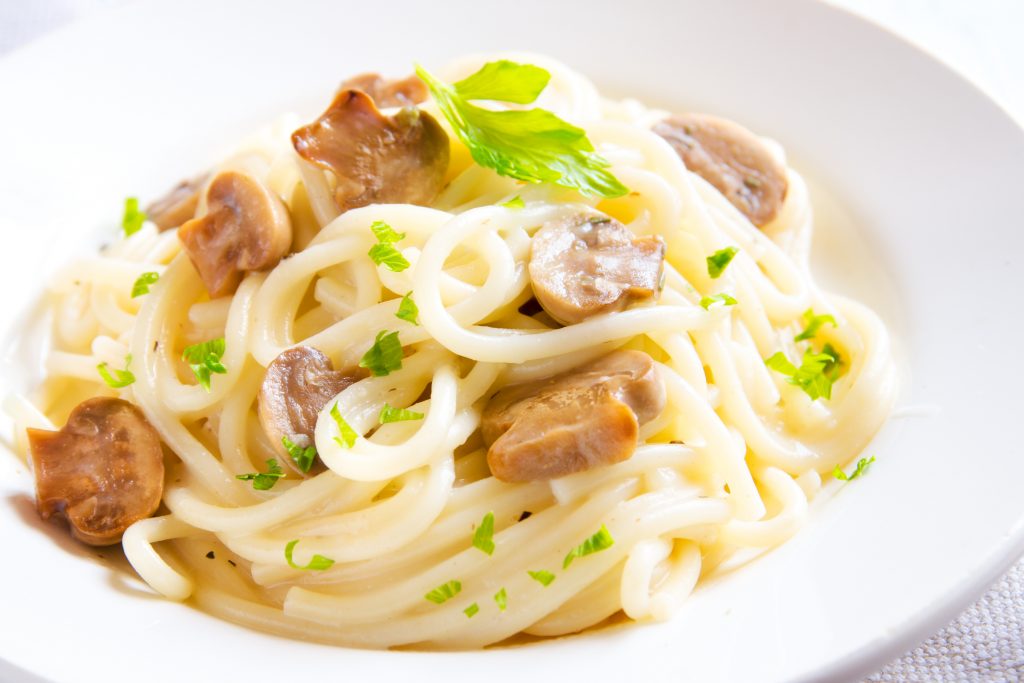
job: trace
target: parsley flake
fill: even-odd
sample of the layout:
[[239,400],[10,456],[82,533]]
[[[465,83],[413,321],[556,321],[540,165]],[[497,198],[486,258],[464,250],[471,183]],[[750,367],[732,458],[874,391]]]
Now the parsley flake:
[[441,585],[427,593],[424,598],[436,604],[442,604],[456,595],[461,591],[461,583],[457,580],[453,580]]
[[185,347],[181,358],[188,363],[200,384],[209,393],[211,389],[210,382],[212,374],[226,374],[228,369],[221,363],[221,359],[226,350],[226,342],[224,337]]
[[788,383],[799,387],[813,400],[820,398],[830,399],[832,386],[835,376],[829,370],[836,365],[836,357],[827,353],[814,353],[808,348],[803,357],[801,365],[798,369],[781,351],[765,360],[766,365],[771,369],[785,376]]
[[275,485],[278,479],[284,476],[283,470],[278,464],[276,459],[269,459],[265,461],[269,470],[265,473],[249,473],[236,475],[236,479],[243,480],[251,480],[254,490],[269,490]]
[[551,75],[545,70],[534,65],[501,60],[486,64],[476,73],[452,85],[440,81],[421,66],[416,65],[416,73],[428,86],[439,108],[476,163],[501,175],[533,183],[551,183],[578,191],[583,195],[610,198],[626,195],[629,191],[608,169],[609,163],[596,153],[584,130],[561,119],[551,112],[541,109],[495,111],[471,104],[470,100],[486,100],[524,104],[532,103],[547,85]]
[[293,549],[300,540],[296,539],[289,542],[286,546],[284,552],[286,560],[289,566],[295,569],[304,570],[322,571],[328,569],[334,564],[334,560],[315,553],[308,564],[304,566],[297,565],[293,560]]
[[412,298],[412,293],[411,291],[403,297],[395,314],[396,317],[418,326],[418,308]]
[[495,549],[495,544],[493,540],[494,526],[494,516],[493,512],[488,512],[483,518],[480,524],[476,529],[472,541],[472,545],[488,555],[492,555]]
[[295,443],[285,434],[282,438],[282,443],[288,454],[298,467],[304,474],[309,472],[317,456],[317,452],[315,446],[311,445],[305,448]]
[[734,297],[726,293],[702,297],[699,304],[706,310],[710,310],[711,307],[717,304],[721,304],[724,306],[732,306],[737,304],[738,302]]
[[356,432],[341,415],[336,401],[330,411],[330,415],[334,420],[340,433],[340,437],[334,437],[334,441],[343,448],[349,449],[353,446],[358,437]]
[[406,233],[398,233],[387,223],[383,221],[375,221],[371,226],[371,230],[377,238],[380,243],[388,244],[400,241],[406,237]]
[[506,590],[503,586],[493,597],[494,601],[498,606],[500,611],[505,611],[507,607],[507,594]]
[[410,421],[423,419],[425,413],[422,413],[406,409],[392,407],[386,402],[379,415],[379,423],[384,424],[403,421]]
[[128,386],[135,382],[135,375],[127,369],[131,363],[132,357],[129,353],[125,359],[125,367],[123,370],[115,369],[111,370],[106,362],[100,363],[96,367],[101,377],[107,386],[111,388],[123,388]]
[[865,474],[871,464],[875,462],[875,457],[871,456],[868,458],[860,458],[857,463],[853,472],[849,475],[845,474],[837,464],[833,471],[833,476],[839,480],[849,482]]
[[545,587],[549,586],[556,578],[554,574],[546,570],[528,571],[529,576],[540,583]]
[[131,298],[135,298],[149,293],[151,285],[155,284],[159,278],[158,272],[144,272],[134,282],[131,292]]
[[376,265],[382,265],[394,272],[401,272],[409,268],[410,263],[398,250],[393,244],[405,238],[406,234],[397,232],[388,224],[382,221],[376,221],[370,226],[379,243],[372,246],[368,253],[368,255]]
[[518,195],[500,205],[503,207],[513,209],[521,209],[525,207],[525,201]]
[[147,217],[145,212],[139,210],[139,203],[137,197],[128,197],[125,201],[124,210],[122,220],[122,226],[125,237],[129,237],[139,231],[142,227]]
[[613,545],[614,541],[610,533],[603,523],[601,529],[578,546],[571,550],[566,556],[563,562],[563,569],[567,569],[576,558],[582,557],[605,550]]
[[802,316],[806,323],[806,326],[802,332],[794,337],[794,341],[797,342],[814,338],[821,327],[827,323],[836,328],[837,322],[833,316],[829,314],[817,315],[814,314],[813,307],[804,312]]
[[719,250],[706,258],[708,274],[713,279],[719,278],[740,250],[734,246],[730,246]]
[[362,357],[358,365],[371,371],[374,376],[385,376],[402,367],[402,348],[397,331],[390,333],[383,329],[376,336],[374,344]]
[[467,618],[471,618],[478,613],[480,608],[476,602],[474,602],[466,608],[463,611]]

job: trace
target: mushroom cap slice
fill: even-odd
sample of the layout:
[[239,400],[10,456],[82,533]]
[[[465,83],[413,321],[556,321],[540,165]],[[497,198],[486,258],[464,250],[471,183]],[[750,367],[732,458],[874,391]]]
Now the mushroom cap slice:
[[165,195],[147,206],[145,210],[148,219],[157,225],[159,230],[163,231],[175,228],[194,218],[202,188],[209,178],[209,174],[205,173],[199,176],[182,181]]
[[414,107],[405,107],[392,116],[385,116],[378,109],[370,95],[358,89],[349,89],[339,93],[328,109],[314,122],[295,131],[292,136],[293,146],[299,155],[320,168],[331,172],[336,179],[335,202],[341,212],[375,203],[396,203],[429,204],[442,188],[449,161],[449,141],[446,133],[432,116]]
[[27,432],[36,483],[36,501],[39,514],[45,521],[56,515],[67,518],[74,537],[87,544],[100,546],[118,543],[130,524],[153,515],[160,503],[164,484],[164,462],[159,436],[138,407],[124,400],[106,396],[85,400],[75,408],[59,432],[29,428]]
[[481,427],[484,440],[488,444],[487,461],[495,477],[505,482],[522,482],[552,479],[628,459],[636,449],[640,426],[660,414],[666,403],[665,388],[652,358],[641,351],[626,350],[614,352],[588,364],[549,379],[504,388],[493,397],[484,409]]
[[179,228],[178,236],[212,298],[234,293],[245,272],[272,268],[288,253],[292,239],[292,229],[290,217],[283,203],[271,190],[250,175],[239,171],[222,171],[211,181],[206,194],[208,211],[205,215],[189,221]]
[[747,129],[731,121],[708,115],[690,113],[668,117],[654,126],[653,131],[667,141],[682,159],[688,169],[698,174],[717,189],[756,226],[764,227],[777,215],[785,199],[788,187],[785,168],[757,136]]
[[364,73],[352,77],[343,82],[338,92],[349,90],[361,90],[371,97],[378,107],[383,108],[414,105],[425,101],[428,96],[428,90],[426,84],[415,75],[411,75],[403,79],[384,79],[379,73]]
[[[346,373],[334,370],[331,360],[317,349],[306,346],[298,346],[283,352],[268,365],[258,396],[258,411],[260,422],[269,440],[281,454],[287,456],[281,439],[286,436],[295,444],[304,448],[312,444],[318,415],[328,402],[361,377],[358,373]],[[302,474],[291,457],[283,457],[284,461],[297,473]]]
[[622,310],[635,302],[651,298],[660,291],[666,247],[660,237],[636,237],[621,223],[601,214],[580,213],[567,218],[545,224],[532,238],[529,271],[535,297],[547,313],[562,324],[574,324],[598,314]]

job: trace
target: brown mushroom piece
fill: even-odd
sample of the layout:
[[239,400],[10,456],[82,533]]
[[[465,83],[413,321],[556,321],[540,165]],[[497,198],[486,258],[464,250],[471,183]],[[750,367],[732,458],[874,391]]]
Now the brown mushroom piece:
[[[317,349],[306,346],[298,346],[282,352],[268,366],[258,396],[258,411],[260,422],[269,440],[282,455],[288,456],[283,444],[283,436],[304,449],[313,444],[317,417],[326,404],[345,389],[363,376],[357,372],[347,373],[335,370],[330,359]],[[283,457],[284,461],[296,472],[304,474],[290,457]]]
[[788,185],[785,168],[755,134],[734,122],[708,115],[690,113],[668,117],[654,126],[653,131],[667,141],[682,159],[688,169],[698,174],[717,189],[756,226],[763,227],[772,221],[778,213],[786,196]]
[[157,225],[159,230],[163,231],[175,228],[194,218],[198,203],[201,190],[203,186],[209,178],[209,174],[203,174],[196,177],[182,181],[164,196],[147,206],[145,210],[148,219]]
[[378,73],[364,73],[350,78],[343,82],[339,89],[339,93],[346,90],[361,90],[371,97],[378,107],[383,108],[414,105],[425,101],[429,93],[426,84],[415,75],[411,75],[403,79],[385,79]]
[[87,544],[100,546],[118,543],[130,524],[153,515],[160,503],[164,484],[164,464],[160,438],[138,407],[124,400],[98,396],[75,406],[63,428],[53,431],[29,428],[27,432],[36,483],[36,501],[39,514],[45,521],[55,516],[67,518],[74,537]]
[[532,238],[529,271],[535,297],[546,312],[562,324],[575,324],[597,314],[623,310],[633,303],[649,299],[660,292],[666,247],[660,237],[635,237],[622,223],[601,214],[582,213],[544,224]]
[[292,239],[292,227],[288,211],[280,199],[268,188],[250,175],[237,171],[223,171],[211,181],[206,194],[208,212],[204,215],[189,221],[179,228],[178,236],[212,298],[228,295],[235,291],[245,272],[272,268],[288,253]]
[[385,116],[378,109],[370,95],[358,89],[349,89],[339,93],[328,109],[314,122],[295,131],[292,135],[293,147],[303,159],[332,174],[335,180],[334,199],[341,212],[375,203],[407,203],[428,205],[442,188],[449,161],[449,141],[446,133],[432,116],[415,107],[404,107],[392,116]]
[[507,482],[525,482],[551,479],[627,460],[637,448],[639,426],[658,416],[665,407],[666,397],[664,385],[651,356],[639,351],[620,350],[573,370],[548,379],[504,388],[491,398],[483,412],[482,435],[488,447],[487,460],[494,477]]

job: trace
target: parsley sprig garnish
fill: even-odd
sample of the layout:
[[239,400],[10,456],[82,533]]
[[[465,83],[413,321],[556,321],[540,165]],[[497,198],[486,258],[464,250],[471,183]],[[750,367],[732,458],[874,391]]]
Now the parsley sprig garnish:
[[830,399],[833,382],[839,377],[835,370],[838,366],[838,356],[826,352],[816,353],[809,349],[805,352],[799,369],[780,351],[765,360],[766,365],[771,369],[785,376],[787,382],[800,388],[813,400],[820,398]]
[[395,408],[386,403],[379,414],[379,423],[384,424],[403,421],[410,421],[423,419],[424,413],[401,408]]
[[495,111],[477,106],[470,101],[483,100],[520,104],[533,103],[550,81],[550,74],[538,66],[501,60],[486,64],[474,74],[452,85],[442,82],[420,66],[416,65],[416,73],[428,86],[439,108],[478,165],[495,170],[500,175],[534,183],[551,183],[578,191],[583,195],[611,198],[625,195],[629,191],[608,169],[609,163],[596,153],[584,130],[561,119],[551,112],[541,109]]
[[814,315],[813,308],[809,308],[802,315],[806,325],[803,331],[793,338],[797,342],[814,338],[821,327],[827,323],[834,327],[838,326],[835,319],[831,314]]
[[403,297],[395,314],[396,317],[418,326],[418,308],[412,298],[412,293],[410,292]]
[[334,560],[318,554],[314,554],[308,564],[304,566],[297,565],[293,560],[293,551],[299,540],[298,539],[288,542],[283,553],[289,566],[295,569],[304,570],[322,571],[329,568],[334,564]]
[[316,449],[314,445],[303,447],[295,443],[286,435],[282,437],[282,444],[286,450],[289,456],[303,473],[308,473],[311,469],[317,455]]
[[107,362],[103,362],[97,365],[97,370],[107,386],[111,388],[123,388],[130,385],[135,382],[135,375],[127,369],[131,363],[132,357],[129,353],[125,359],[125,366],[123,370],[117,369],[110,369]]
[[713,279],[719,278],[740,250],[734,246],[730,246],[719,250],[706,258],[707,268],[709,276]]
[[340,446],[349,450],[353,446],[358,437],[358,433],[354,430],[342,416],[337,402],[335,402],[331,409],[329,414],[335,422],[341,436],[334,437],[334,441]]
[[131,292],[131,298],[135,298],[149,293],[151,285],[155,284],[159,278],[158,272],[144,272],[134,282]]
[[405,238],[406,233],[398,233],[388,224],[382,221],[375,221],[370,227],[379,242],[372,246],[367,255],[378,265],[382,265],[394,272],[402,272],[411,266],[409,262],[393,244]]
[[221,363],[221,359],[226,350],[226,342],[224,337],[185,347],[181,358],[187,362],[201,385],[208,393],[211,389],[211,374],[227,374],[227,368]]
[[125,237],[129,237],[139,231],[142,227],[147,217],[146,213],[139,209],[139,200],[135,197],[128,197],[125,201],[124,210],[122,218],[122,227]]
[[610,547],[614,544],[614,540],[606,526],[602,524],[601,528],[589,538],[579,545],[571,550],[566,556],[563,562],[563,569],[567,569],[576,558],[580,558],[594,553],[602,551]]
[[446,583],[441,585],[427,593],[424,598],[436,604],[442,604],[456,595],[461,592],[462,586],[460,581],[456,580],[451,580]]
[[376,336],[374,344],[362,357],[358,365],[371,371],[374,376],[385,376],[402,367],[402,347],[397,331],[393,332],[382,330]]
[[737,304],[738,302],[734,297],[727,293],[722,293],[714,295],[701,297],[700,304],[705,310],[710,310],[711,307],[720,304],[723,306],[732,306]]
[[556,578],[554,574],[545,570],[538,570],[536,571],[528,570],[529,576],[540,583],[545,587],[549,586]]
[[264,473],[249,473],[236,475],[236,479],[252,481],[252,485],[255,490],[269,490],[275,485],[278,479],[284,477],[284,473],[282,469],[278,464],[276,459],[269,459],[265,461],[269,470]]
[[488,555],[492,555],[495,549],[495,544],[493,539],[494,529],[494,512],[488,512],[483,518],[480,524],[476,529],[472,541],[472,545]]
[[856,464],[854,471],[849,475],[845,474],[841,468],[837,465],[833,471],[833,475],[836,479],[847,482],[851,481],[865,474],[871,464],[875,462],[875,457],[871,456],[868,458],[860,458]]

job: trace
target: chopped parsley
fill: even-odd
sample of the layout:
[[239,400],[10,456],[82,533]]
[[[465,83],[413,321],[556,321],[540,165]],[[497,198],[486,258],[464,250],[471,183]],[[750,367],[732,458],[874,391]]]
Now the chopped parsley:
[[115,369],[110,369],[106,362],[101,363],[96,366],[98,372],[107,386],[111,388],[123,388],[128,386],[135,382],[135,375],[127,369],[131,363],[132,357],[129,353],[125,359],[125,367],[123,370]]
[[200,384],[208,393],[210,389],[210,382],[212,374],[226,374],[228,369],[221,363],[221,359],[226,350],[226,342],[224,337],[185,347],[181,358],[188,363]]
[[492,555],[495,549],[495,544],[493,540],[494,526],[494,516],[493,512],[488,512],[483,518],[480,524],[476,529],[472,541],[472,545],[488,555]]
[[382,221],[376,221],[370,226],[379,243],[372,246],[367,255],[378,265],[382,265],[394,272],[400,272],[405,270],[410,266],[409,262],[393,244],[405,238],[406,234],[397,232],[388,224]]
[[265,461],[269,470],[265,473],[249,473],[236,475],[236,479],[243,480],[251,480],[254,490],[269,490],[275,485],[278,479],[284,476],[283,470],[278,464],[276,459],[269,459]]
[[476,163],[501,175],[533,183],[551,183],[578,191],[583,195],[609,198],[627,195],[628,189],[608,171],[609,163],[596,153],[584,130],[561,119],[551,112],[541,109],[495,111],[474,105],[471,100],[486,100],[522,104],[533,103],[550,81],[550,74],[540,67],[503,60],[486,63],[478,72],[452,85],[440,81],[421,66],[416,65],[416,73],[428,86],[439,108]]
[[537,571],[528,571],[529,576],[540,583],[545,587],[549,586],[556,578],[554,574],[545,570],[539,570]]
[[334,560],[315,553],[307,565],[301,566],[294,563],[293,558],[293,549],[300,540],[296,539],[289,542],[286,546],[284,552],[286,560],[289,566],[295,569],[304,570],[322,571],[328,569],[334,564]]
[[713,305],[720,304],[728,306],[736,305],[738,302],[734,297],[726,293],[702,297],[700,304],[705,310],[709,310]]
[[374,234],[380,243],[390,244],[400,241],[406,237],[406,233],[399,233],[392,228],[389,224],[383,221],[375,221],[371,226],[371,230]]
[[713,279],[719,278],[739,251],[738,247],[730,246],[719,250],[706,258],[708,274]]
[[379,414],[379,424],[385,424],[394,422],[418,420],[423,418],[425,414],[407,409],[393,407],[386,403]]
[[800,388],[813,400],[820,398],[830,399],[832,386],[835,377],[839,377],[832,372],[833,367],[838,367],[837,357],[826,353],[815,353],[808,348],[803,357],[801,366],[797,368],[781,351],[765,360],[767,366],[786,377],[787,382]]
[[155,284],[159,278],[158,272],[144,272],[134,282],[131,292],[131,298],[135,298],[149,293],[151,285]]
[[294,442],[286,435],[282,437],[282,443],[288,454],[295,463],[298,468],[304,473],[308,473],[311,469],[317,455],[316,447],[312,445],[304,448]]
[[603,523],[601,529],[578,546],[571,550],[566,556],[563,562],[563,569],[567,569],[575,559],[605,550],[613,545],[614,541],[610,533]]
[[478,613],[480,608],[476,602],[474,602],[466,608],[463,611],[467,618],[471,618]]
[[129,237],[140,230],[147,217],[145,212],[139,210],[139,203],[137,197],[129,197],[125,199],[124,210],[122,218],[122,226],[125,237]]
[[505,611],[507,607],[507,594],[506,590],[503,586],[493,597],[494,600],[498,607],[500,611]]
[[525,207],[525,203],[521,196],[517,195],[511,199],[501,204],[502,207],[514,209],[521,209]]
[[409,292],[403,297],[395,314],[396,317],[418,326],[418,315],[419,311],[417,306],[412,298],[412,292]]
[[815,315],[812,307],[804,312],[802,316],[805,321],[806,326],[802,332],[793,338],[797,342],[814,338],[821,327],[827,323],[834,327],[838,326],[835,319],[831,314]]
[[849,475],[845,474],[837,464],[833,471],[833,476],[837,479],[843,481],[851,481],[865,474],[871,464],[875,462],[875,456],[867,458],[860,458],[856,464],[854,471]]
[[334,420],[341,436],[334,437],[334,441],[343,448],[349,449],[353,446],[358,437],[358,435],[342,416],[338,407],[338,403],[335,402],[330,411],[330,415]]
[[374,344],[362,357],[358,365],[371,371],[374,376],[385,376],[402,367],[402,348],[397,331],[390,333],[383,329],[376,336]]
[[432,590],[425,595],[425,599],[436,604],[442,604],[456,595],[461,591],[461,583],[457,580],[452,580]]

